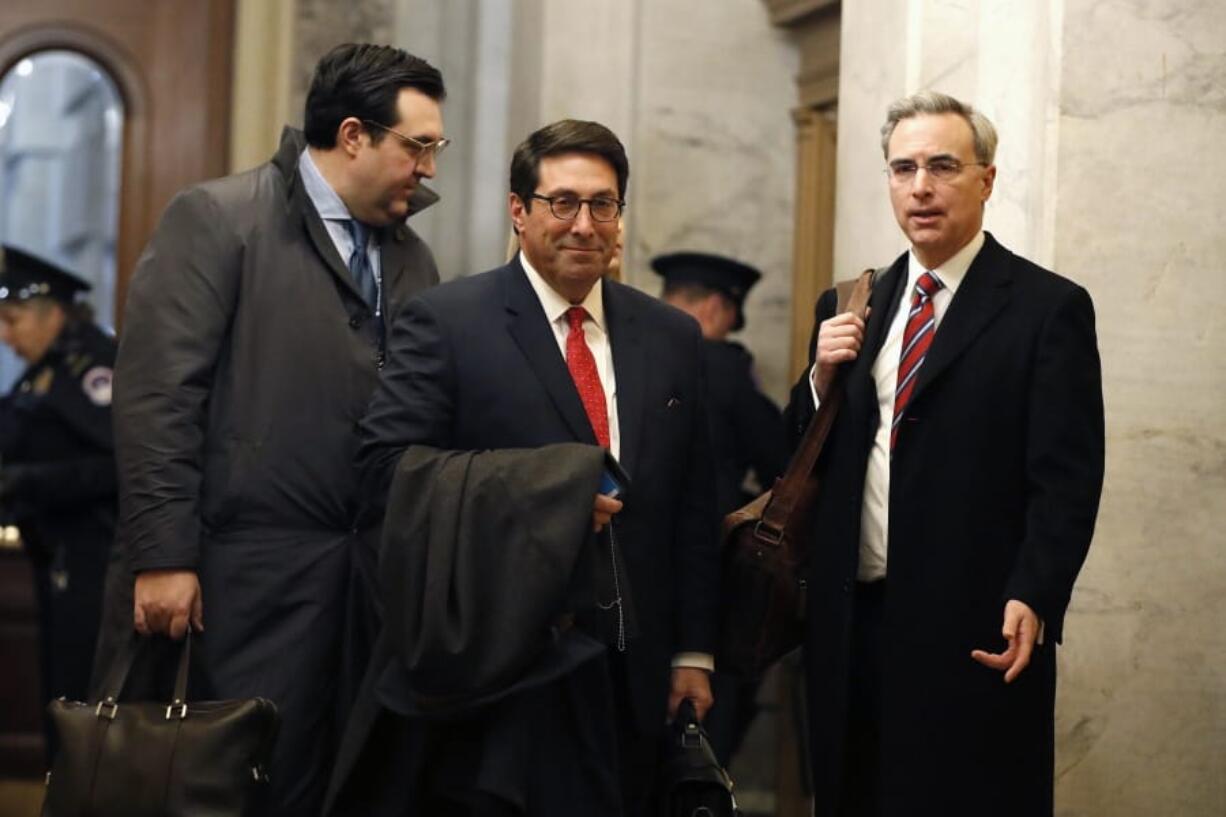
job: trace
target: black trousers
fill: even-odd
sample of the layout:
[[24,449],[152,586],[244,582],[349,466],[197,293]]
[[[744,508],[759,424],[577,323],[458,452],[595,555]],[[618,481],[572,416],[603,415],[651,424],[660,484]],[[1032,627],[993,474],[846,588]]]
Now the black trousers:
[[849,678],[848,719],[844,758],[844,770],[838,812],[841,817],[877,817],[881,809],[881,756],[883,725],[882,700],[884,665],[884,618],[886,581],[882,579],[871,583],[857,583],[854,598],[852,643]]

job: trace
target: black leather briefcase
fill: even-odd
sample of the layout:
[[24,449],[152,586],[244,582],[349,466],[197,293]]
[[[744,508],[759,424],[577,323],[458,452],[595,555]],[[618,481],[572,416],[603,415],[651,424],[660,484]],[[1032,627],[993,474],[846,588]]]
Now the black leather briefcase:
[[258,799],[267,787],[267,766],[277,731],[278,717],[274,703],[261,698],[221,701],[187,702],[186,692],[190,650],[189,637],[183,641],[173,698],[165,702],[127,702],[120,697],[137,652],[147,639],[130,641],[118,658],[105,688],[108,694],[101,702],[89,703],[55,700],[48,707],[61,746],[49,776],[42,817],[177,817],[197,814],[212,817],[239,817],[258,813]]
[[733,781],[718,761],[697,718],[691,702],[687,699],[682,701],[678,709],[663,757],[660,817],[736,817],[739,813],[733,793]]

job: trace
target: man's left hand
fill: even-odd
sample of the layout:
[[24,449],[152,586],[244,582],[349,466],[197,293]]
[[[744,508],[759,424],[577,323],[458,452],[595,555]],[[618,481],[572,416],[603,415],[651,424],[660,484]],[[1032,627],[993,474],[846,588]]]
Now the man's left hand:
[[674,718],[681,701],[687,698],[692,701],[697,717],[701,721],[714,703],[708,671],[703,669],[688,667],[676,667],[672,669],[671,688],[668,704],[668,713],[670,720]]
[[1006,602],[1002,635],[1008,643],[1007,649],[1002,653],[990,653],[984,650],[973,650],[970,657],[987,667],[1005,672],[1004,681],[1008,683],[1014,680],[1026,667],[1029,663],[1040,628],[1039,618],[1032,608],[1020,601],[1013,599]]

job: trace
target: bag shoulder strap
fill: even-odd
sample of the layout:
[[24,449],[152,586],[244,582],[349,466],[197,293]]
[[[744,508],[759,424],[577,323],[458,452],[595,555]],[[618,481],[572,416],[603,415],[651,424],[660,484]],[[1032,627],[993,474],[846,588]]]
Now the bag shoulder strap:
[[[787,469],[774,486],[770,500],[763,512],[761,523],[767,536],[782,536],[793,513],[805,490],[805,486],[817,462],[843,397],[843,373],[846,367],[840,366],[825,396],[811,420],[796,452],[789,463]],[[868,268],[855,279],[839,283],[835,286],[838,302],[835,314],[850,311],[864,319],[872,286],[878,271]]]

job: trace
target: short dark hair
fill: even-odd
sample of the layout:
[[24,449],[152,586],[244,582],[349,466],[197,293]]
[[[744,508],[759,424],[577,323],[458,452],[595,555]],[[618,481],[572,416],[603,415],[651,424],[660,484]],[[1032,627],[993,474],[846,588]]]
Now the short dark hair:
[[[327,149],[335,147],[339,125],[348,116],[390,127],[397,123],[397,102],[400,91],[405,88],[414,89],[441,103],[446,96],[441,73],[426,61],[398,48],[362,43],[346,43],[333,48],[317,64],[306,99],[304,117],[304,132],[307,143],[313,147]],[[382,129],[371,129],[371,141],[378,142],[385,134]]]
[[530,211],[532,201],[531,197],[539,182],[539,164],[543,158],[569,153],[582,153],[593,154],[609,162],[616,172],[618,184],[618,197],[624,200],[629,176],[629,166],[623,145],[611,130],[598,122],[565,119],[536,130],[515,149],[510,166],[510,191],[515,193]]

